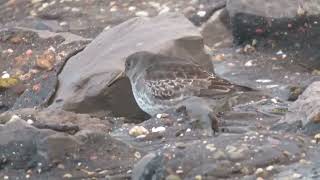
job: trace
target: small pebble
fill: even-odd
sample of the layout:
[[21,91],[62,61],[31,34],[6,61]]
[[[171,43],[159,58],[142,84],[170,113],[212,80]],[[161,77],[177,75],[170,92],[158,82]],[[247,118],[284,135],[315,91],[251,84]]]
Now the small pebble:
[[200,175],[196,175],[195,178],[195,180],[202,180],[202,176]]
[[253,60],[250,60],[246,62],[245,65],[246,67],[250,67],[253,66]]
[[259,169],[256,169],[255,173],[256,175],[260,175],[264,173],[264,170],[261,168],[257,168]]
[[135,13],[136,16],[141,17],[148,17],[149,15],[149,13],[145,11],[139,11]]
[[30,119],[29,120],[28,118],[27,123],[31,125],[32,123],[33,125],[34,121]]
[[137,159],[140,159],[141,157],[141,153],[139,152],[135,152],[134,155]]
[[198,11],[197,14],[199,17],[204,17],[206,15],[206,11]]
[[137,137],[141,135],[144,135],[149,134],[149,131],[145,128],[142,126],[135,126],[129,130],[129,134],[132,136]]
[[292,177],[297,179],[302,177],[302,175],[297,173],[294,173],[292,176]]
[[131,6],[127,9],[130,11],[135,11],[136,9],[136,7],[135,6]]
[[1,77],[2,79],[6,79],[10,78],[10,75],[6,72],[4,73],[3,73]]
[[315,135],[314,138],[318,144],[320,140],[320,133],[319,133]]
[[153,127],[152,130],[153,133],[159,132],[163,132],[167,129],[166,128],[161,126],[159,127],[155,127],[157,128]]
[[257,79],[256,82],[263,83],[269,83],[273,81],[269,79],[268,79]]
[[72,178],[73,177],[72,174],[66,173],[68,174],[65,174],[64,173],[63,178],[68,179]]
[[274,167],[274,166],[271,165],[267,167],[266,170],[269,171],[273,171]]
[[26,52],[27,57],[28,56],[31,56],[33,53],[34,52],[30,49],[29,48]]

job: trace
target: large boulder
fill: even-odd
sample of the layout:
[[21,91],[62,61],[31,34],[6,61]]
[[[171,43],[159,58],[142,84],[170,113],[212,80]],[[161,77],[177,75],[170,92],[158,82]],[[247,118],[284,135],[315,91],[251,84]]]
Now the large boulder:
[[229,27],[229,18],[227,10],[224,8],[215,12],[206,23],[202,25],[201,29],[201,33],[204,38],[204,43],[210,47],[230,47],[232,44],[232,34]]
[[119,78],[119,76],[124,70],[124,66],[125,58],[134,53],[140,51],[147,51],[155,53],[188,59],[192,60],[201,65],[208,71],[213,72],[213,67],[208,55],[204,53],[203,46],[203,40],[198,30],[183,15],[167,13],[153,18],[134,18],[123,23],[111,29],[103,31],[85,50],[70,59],[59,76],[59,85],[53,106],[59,106],[66,110],[89,113],[90,112],[102,110],[110,110],[116,115],[122,116],[141,117],[143,114],[136,104],[132,95],[130,84],[128,78]]
[[236,43],[242,43],[253,38],[271,37],[275,40],[286,43],[284,45],[290,45],[301,46],[301,43],[306,42],[315,45],[319,45],[319,31],[320,25],[318,21],[320,13],[320,1],[316,0],[301,1],[283,0],[280,1],[276,0],[228,0],[226,7],[230,15],[233,28],[233,33]]
[[309,134],[313,134],[320,133],[320,81],[315,81],[317,82],[312,83],[294,103],[289,107],[289,111],[283,121],[292,124],[298,121],[301,121],[305,133]]

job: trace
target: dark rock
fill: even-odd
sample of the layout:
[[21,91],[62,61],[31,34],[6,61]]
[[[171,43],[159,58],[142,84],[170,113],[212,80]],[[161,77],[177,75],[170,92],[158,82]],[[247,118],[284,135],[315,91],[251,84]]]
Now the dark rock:
[[232,44],[232,35],[231,31],[229,27],[229,18],[228,13],[225,8],[215,12],[206,23],[202,25],[201,29],[201,33],[204,38],[204,43],[210,47],[230,47]]
[[152,153],[148,154],[141,159],[134,167],[132,174],[132,179],[135,180],[140,180],[159,179],[164,179],[165,177],[165,170],[163,158],[164,158],[163,155],[156,152],[157,153]]
[[[78,114],[57,109],[38,109],[24,108],[26,109],[21,109],[13,111],[9,111],[4,113],[0,115],[0,122],[5,123],[9,121],[12,115],[18,115],[24,119],[28,119],[33,120],[33,125],[38,128],[45,129],[51,129],[57,131],[74,134],[79,131],[85,130],[89,130],[97,132],[105,133],[111,131],[111,125],[109,120],[103,120],[96,118],[91,117],[87,114]],[[72,133],[70,131],[76,131]]]
[[1,136],[0,143],[0,148],[2,153],[1,160],[1,166],[2,168],[6,167],[16,169],[28,169],[37,166],[37,163],[45,163],[45,161],[41,154],[38,154],[38,150],[37,146],[40,141],[44,138],[51,135],[55,134],[55,132],[50,130],[40,130],[35,128],[28,124],[23,120],[17,117],[18,116],[13,116],[10,121],[0,127],[0,132]]
[[[198,2],[204,6],[204,8],[202,9],[191,9],[194,7],[190,6],[190,8],[186,8],[184,11],[185,16],[191,21],[194,25],[199,26],[205,22],[217,11],[225,7],[226,5],[226,1],[228,0],[207,0],[203,1]],[[201,16],[197,13],[200,11],[206,12],[205,13],[205,15]]]
[[315,0],[299,2],[297,1],[293,2],[289,0],[279,1],[275,0],[271,0],[267,2],[263,0],[240,0],[236,1],[230,0],[227,3],[227,9],[230,15],[233,29],[234,40],[238,43],[251,42],[252,39],[258,39],[258,40],[266,38],[275,40],[277,45],[282,45],[283,47],[290,46],[295,46],[296,44],[308,45],[319,47],[316,39],[319,37],[319,24],[314,22],[318,21],[320,13],[320,5],[319,1]]
[[105,109],[110,110],[119,116],[132,116],[141,117],[142,112],[137,106],[133,98],[129,82],[127,79],[119,79],[119,75],[124,69],[124,61],[126,57],[138,51],[147,51],[188,59],[194,60],[203,65],[205,69],[212,72],[213,68],[208,56],[204,52],[202,38],[197,29],[185,18],[181,15],[168,13],[151,19],[147,18],[134,18],[111,29],[103,32],[82,52],[70,59],[59,76],[59,88],[55,100],[63,100],[59,103],[55,103],[54,105],[62,106],[65,110],[69,110],[79,112],[90,112]]
[[301,121],[303,127],[302,127],[307,134],[315,134],[320,132],[317,125],[314,124],[320,124],[320,111],[319,106],[320,108],[319,102],[320,92],[319,94],[320,82],[316,81],[311,84],[299,97],[295,102],[290,105],[289,110],[284,119],[283,118],[283,122],[293,123],[297,121]]
[[75,137],[68,135],[60,133],[58,133],[46,137],[39,142],[37,149],[38,153],[49,162],[60,161],[62,161],[67,158],[75,159],[79,158],[79,154],[81,142],[76,139]]
[[[70,57],[84,48],[88,40],[78,36],[68,33],[53,33],[48,31],[44,31],[24,28],[20,27],[21,28],[5,28],[0,31],[1,46],[0,51],[2,52],[12,48],[12,53],[10,56],[2,54],[2,58],[1,62],[0,71],[6,71],[13,76],[17,76],[21,82],[19,83],[20,87],[13,87],[0,92],[0,101],[4,101],[6,106],[12,109],[26,108],[30,108],[48,105],[55,92],[58,81],[57,76],[64,64]],[[54,59],[49,70],[36,69],[35,65],[36,58],[46,53],[44,52],[50,52],[50,54]]]

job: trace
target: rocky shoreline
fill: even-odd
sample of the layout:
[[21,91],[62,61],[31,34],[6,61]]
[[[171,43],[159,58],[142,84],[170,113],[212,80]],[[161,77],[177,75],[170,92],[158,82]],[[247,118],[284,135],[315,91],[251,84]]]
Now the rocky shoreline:
[[[205,0],[177,1],[168,0],[150,1],[106,1],[90,0],[86,1],[66,0],[0,0],[0,114],[0,179],[131,179],[135,180],[160,179],[172,180],[189,179],[201,180],[206,179],[319,179],[319,132],[320,110],[318,100],[320,96],[319,30],[320,4],[317,0],[304,1],[248,0]],[[118,75],[124,71],[125,58],[137,51],[147,51],[194,61],[210,72],[214,72],[235,83],[253,88],[259,91],[237,95],[220,104],[219,108],[213,109],[219,119],[219,133],[208,137],[203,122],[190,118],[189,108],[212,107],[211,101],[199,101],[195,99],[185,102],[187,109],[172,109],[151,118],[138,107],[133,97],[129,80]]]

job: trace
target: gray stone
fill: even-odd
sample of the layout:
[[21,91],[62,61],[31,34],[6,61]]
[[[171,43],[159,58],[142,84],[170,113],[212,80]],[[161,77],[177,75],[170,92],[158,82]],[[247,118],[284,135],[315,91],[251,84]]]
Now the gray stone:
[[225,8],[215,12],[206,23],[202,25],[201,29],[201,33],[204,39],[204,43],[210,47],[230,47],[232,44],[232,33],[230,29],[229,28],[229,17],[227,12]]
[[139,180],[158,179],[164,179],[165,174],[163,162],[163,158],[162,154],[156,153],[150,153],[143,157],[134,167],[132,174],[132,179],[135,180]]
[[103,32],[83,51],[70,59],[59,76],[59,87],[55,99],[56,103],[52,106],[59,106],[66,110],[70,110],[78,112],[89,112],[109,109],[117,115],[124,116],[135,115],[141,117],[142,113],[134,101],[128,79],[124,78],[119,78],[119,76],[124,70],[124,64],[125,58],[134,53],[140,51],[146,51],[193,60],[201,65],[210,72],[213,72],[213,67],[208,55],[204,53],[203,46],[203,40],[198,30],[182,15],[168,13],[152,18],[135,18],[127,21],[113,28]]
[[[313,128],[308,127],[309,131],[314,131],[314,133],[319,132],[319,128],[320,128],[318,124],[320,123],[320,81],[316,81],[311,84],[303,93],[295,102],[290,105],[288,112],[283,120],[285,122],[293,123],[299,121],[303,122],[302,123],[303,128],[304,127],[309,124],[313,124]],[[312,134],[312,132],[308,132],[308,134]]]
[[16,116],[12,116],[14,117],[8,122],[4,125],[0,126],[0,148],[1,156],[0,165],[15,169],[28,169],[36,166],[38,162],[44,162],[42,157],[38,153],[37,145],[40,140],[55,133],[54,131],[48,130],[40,130],[28,124],[23,120]]
[[57,133],[49,136],[42,139],[38,146],[38,152],[44,158],[48,161],[61,161],[68,157],[69,158],[76,159],[79,155],[80,147],[81,143],[75,137],[61,133]]
[[303,92],[303,94],[299,96],[298,100],[291,104],[290,108],[289,106],[289,111],[286,116],[286,121],[291,122],[298,121],[296,120],[301,120],[304,126],[306,124],[310,121],[317,123],[319,123],[320,121],[320,81],[317,81],[313,83]]
[[[285,47],[289,46],[293,48],[299,43],[302,47],[305,44],[311,44],[314,46],[319,46],[318,41],[311,42],[318,37],[319,27],[318,19],[320,14],[320,3],[318,0],[302,1],[282,0],[284,1],[272,0],[264,1],[266,0],[228,0],[226,7],[229,13],[233,30],[234,39],[236,43],[240,43],[249,42],[253,39],[262,39],[267,37],[267,39],[272,38],[277,44]],[[304,26],[307,24],[308,27]]]

